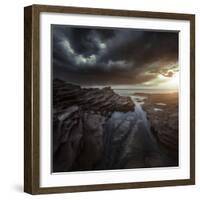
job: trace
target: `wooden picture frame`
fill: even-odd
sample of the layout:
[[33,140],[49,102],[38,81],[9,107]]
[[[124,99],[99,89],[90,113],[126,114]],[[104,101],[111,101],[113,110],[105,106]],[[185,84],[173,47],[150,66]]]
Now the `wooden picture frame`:
[[[34,5],[25,7],[24,12],[24,96],[24,173],[24,191],[31,194],[63,193],[66,192],[78,192],[89,191],[108,190],[119,189],[138,188],[157,187],[166,186],[189,185],[195,184],[195,16],[191,14],[165,13],[158,12],[136,11],[102,9],[90,8],[68,7],[60,6],[38,5]],[[190,40],[189,38],[190,45],[189,47],[190,63],[188,67],[190,72],[190,85],[188,86],[190,90],[190,96],[189,98],[190,104],[189,108],[190,112],[190,132],[188,136],[190,140],[189,147],[189,178],[184,178],[164,180],[141,181],[94,184],[84,185],[71,185],[47,187],[41,187],[40,183],[41,177],[41,172],[40,168],[41,164],[40,145],[41,144],[40,131],[41,124],[40,117],[41,112],[40,95],[41,94],[40,87],[41,82],[40,79],[40,66],[41,62],[40,45],[41,41],[40,34],[41,23],[40,18],[41,13],[56,13],[60,15],[65,14],[89,15],[90,17],[97,16],[121,17],[132,18],[151,19],[155,20],[159,19],[184,21],[189,22],[190,27],[189,30]]]

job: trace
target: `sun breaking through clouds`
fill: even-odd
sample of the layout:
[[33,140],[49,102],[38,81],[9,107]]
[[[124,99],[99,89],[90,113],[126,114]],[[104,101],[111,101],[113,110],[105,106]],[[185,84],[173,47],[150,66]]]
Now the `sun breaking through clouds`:
[[119,85],[125,85],[141,87],[157,87],[170,88],[177,87],[178,81],[178,32],[165,32],[116,28],[117,29],[86,27],[78,27],[62,25],[52,25],[52,39],[53,43],[52,48],[54,78],[59,78],[71,82],[83,85],[110,85],[114,86]]

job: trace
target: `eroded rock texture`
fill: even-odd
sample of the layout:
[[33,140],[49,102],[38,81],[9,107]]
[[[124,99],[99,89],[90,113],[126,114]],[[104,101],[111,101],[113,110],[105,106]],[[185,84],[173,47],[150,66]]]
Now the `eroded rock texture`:
[[126,112],[134,109],[134,102],[128,97],[122,97],[117,94],[109,87],[101,89],[93,88],[88,89],[86,88],[82,88],[77,85],[70,84],[60,80],[54,80],[53,83],[53,171],[56,172],[69,171],[98,169],[98,165],[102,158],[104,150],[104,143],[103,139],[104,129],[104,125],[114,111]]
[[150,122],[152,130],[156,136],[159,142],[165,146],[167,148],[168,152],[172,154],[178,162],[178,158],[177,160],[178,154],[178,94],[176,93],[173,93],[169,94],[156,94],[148,95],[146,100],[143,106],[144,109],[147,113],[147,117]]

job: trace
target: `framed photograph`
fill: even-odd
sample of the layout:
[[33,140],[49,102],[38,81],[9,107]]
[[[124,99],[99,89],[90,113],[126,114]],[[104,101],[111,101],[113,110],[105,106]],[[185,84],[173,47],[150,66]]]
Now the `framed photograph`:
[[25,93],[24,170],[24,191],[33,194],[72,192],[118,189],[183,185],[190,185],[195,183],[195,16],[190,14],[151,12],[55,6],[41,5],[33,5],[25,8],[24,13],[24,42],[25,80],[24,89]]

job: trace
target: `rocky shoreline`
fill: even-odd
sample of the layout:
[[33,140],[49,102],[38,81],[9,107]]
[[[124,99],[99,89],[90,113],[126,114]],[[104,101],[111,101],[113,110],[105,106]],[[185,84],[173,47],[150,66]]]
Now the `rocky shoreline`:
[[95,88],[85,88],[56,79],[53,82],[53,168],[53,172],[87,171],[94,170],[122,169],[177,166],[178,164],[178,94],[141,94],[133,96],[122,96],[114,92],[109,86],[101,89]]
[[109,87],[106,87],[102,89],[94,88],[81,88],[80,86],[71,84],[57,79],[53,81],[53,172],[75,171],[80,170],[91,170],[97,168],[98,163],[102,160],[103,153],[105,148],[104,133],[104,126],[114,111],[115,112],[126,112],[134,110],[134,104],[130,97],[124,97],[117,94]]
[[149,120],[151,128],[153,133],[156,137],[159,142],[165,147],[167,152],[176,160],[176,161],[178,165],[178,110],[178,93],[171,93],[167,94],[148,94],[150,95],[145,94],[146,98],[143,105],[142,106],[145,111],[146,111],[148,120]]

